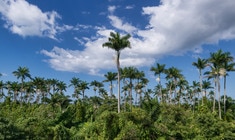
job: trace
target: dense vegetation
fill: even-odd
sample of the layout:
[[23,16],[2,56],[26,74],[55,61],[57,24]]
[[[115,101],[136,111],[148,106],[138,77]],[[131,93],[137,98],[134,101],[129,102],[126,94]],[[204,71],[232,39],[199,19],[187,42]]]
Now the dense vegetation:
[[[134,67],[129,67],[121,68],[117,58],[117,67],[118,73],[110,72],[104,75],[105,80],[101,81],[94,80],[89,83],[76,77],[71,78],[69,86],[62,81],[54,79],[46,79],[42,77],[32,77],[27,67],[20,67],[13,73],[19,81],[0,81],[0,139],[50,139],[57,140],[72,139],[77,140],[88,139],[127,140],[131,139],[162,140],[167,139],[171,140],[192,139],[198,140],[205,139],[221,140],[222,139],[231,140],[235,139],[235,100],[226,95],[226,80],[228,73],[234,71],[235,64],[233,58],[229,52],[218,51],[211,53],[210,58],[204,59],[198,58],[198,61],[191,64],[199,69],[199,79],[195,79],[192,83],[188,82],[182,73],[182,71],[175,67],[166,68],[166,65],[158,63],[149,69],[157,76],[158,84],[152,89],[147,89],[148,81],[143,72]],[[113,33],[109,41],[103,45],[115,50],[120,57],[120,51],[117,44],[112,44],[113,38],[128,40],[128,35],[122,38],[117,34]],[[120,96],[116,97],[113,90],[113,82],[118,80]],[[65,92],[68,87],[74,87],[74,93],[66,96]],[[87,96],[88,89],[93,89],[95,96]],[[110,86],[108,90],[104,89],[106,85]],[[128,48],[130,43],[124,42]],[[163,77],[167,83],[161,82]]]

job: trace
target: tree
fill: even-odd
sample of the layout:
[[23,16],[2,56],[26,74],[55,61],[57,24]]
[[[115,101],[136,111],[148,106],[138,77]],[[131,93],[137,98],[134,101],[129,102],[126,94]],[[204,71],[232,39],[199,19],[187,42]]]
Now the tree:
[[79,99],[80,90],[79,92],[78,87],[80,83],[81,82],[79,78],[73,77],[70,81],[71,84],[68,86],[73,86],[74,88],[74,92],[73,97],[77,97],[75,98]]
[[10,86],[10,88],[13,92],[13,97],[14,101],[17,101],[17,97],[19,92],[20,92],[20,86],[18,82],[12,82]]
[[134,85],[133,84],[133,80],[136,79],[136,76],[138,72],[138,69],[134,67],[126,67],[124,68],[123,68],[121,72],[122,74],[122,78],[128,78],[129,80],[129,84],[128,82],[129,86],[128,84],[129,88],[129,95],[128,95],[130,99],[129,101],[131,102],[129,103],[131,108],[132,108],[132,96],[133,98],[132,94],[132,90]]
[[31,80],[31,77],[29,69],[26,67],[20,67],[15,71],[13,71],[13,75],[17,77],[17,79],[20,79],[21,81],[21,94],[20,99],[22,104],[22,95],[24,91],[24,81],[26,78],[30,78]]
[[126,36],[121,37],[119,33],[117,33],[111,32],[110,35],[109,39],[108,37],[108,42],[106,42],[101,46],[106,47],[107,47],[115,51],[116,53],[116,63],[118,74],[118,113],[120,113],[120,69],[121,69],[119,60],[120,58],[121,51],[126,48],[130,48],[131,47],[129,39],[131,37],[130,34],[124,35]]
[[63,91],[66,91],[67,86],[65,82],[61,81],[59,81],[56,85],[59,93],[62,94],[63,94]]
[[85,94],[85,90],[90,88],[89,87],[89,85],[88,87],[89,83],[85,81],[81,81],[78,86],[78,89],[81,90],[83,98],[84,99]]
[[96,91],[100,89],[100,88],[104,86],[103,83],[100,82],[96,80],[93,80],[90,84],[90,86],[93,86],[93,89],[95,93],[95,97],[96,95]]
[[[177,83],[181,77],[182,79],[183,77],[182,73],[181,75],[181,70],[180,70],[175,67],[171,67],[165,70],[166,78],[166,79],[171,81],[170,83],[169,81],[170,89],[174,88],[175,92],[176,95],[176,91]],[[170,95],[171,99],[170,98],[170,102],[172,102],[172,95]],[[172,94],[171,91],[170,94]]]
[[224,55],[224,60],[222,66],[223,64],[222,68],[223,67],[225,71],[224,78],[224,100],[223,98],[224,104],[224,113],[226,113],[226,95],[227,97],[226,92],[226,81],[228,74],[226,73],[233,71],[235,71],[235,63],[231,61],[235,60],[234,59],[231,55],[231,53],[229,52],[225,52]]
[[205,97],[207,97],[207,90],[213,88],[211,85],[211,82],[207,80],[203,80],[202,83],[202,89],[204,92],[205,93]]
[[[202,86],[202,71],[207,65],[207,60],[205,59],[198,58],[197,62],[193,62],[192,65],[196,67],[199,71],[200,86],[200,89],[202,97],[203,99]],[[202,103],[203,105],[203,101],[202,99]]]
[[117,73],[113,72],[109,72],[103,76],[106,78],[103,82],[110,82],[110,97],[112,97],[113,93],[113,83],[112,82],[116,80],[117,80]]
[[35,77],[32,82],[33,82],[33,84],[35,88],[37,96],[36,101],[38,104],[40,101],[40,96],[42,96],[42,101],[43,103],[45,98],[46,88],[45,79],[40,77]]
[[161,64],[157,63],[156,66],[157,67],[151,67],[150,71],[153,71],[155,76],[157,75],[158,76],[156,80],[157,80],[160,87],[159,90],[161,98],[162,98],[162,91],[161,78],[161,74],[164,73],[165,69],[165,64]]
[[[221,112],[220,95],[220,87],[221,89],[220,82],[220,76],[224,76],[225,74],[225,70],[222,66],[223,63],[225,59],[224,58],[225,56],[222,50],[218,50],[217,52],[213,53],[210,54],[210,58],[207,60],[210,62],[210,66],[211,70],[208,72],[205,73],[208,74],[208,77],[214,77],[215,82],[215,86],[217,90],[218,94],[218,99],[219,113],[219,117],[221,120]],[[214,105],[212,106],[216,105],[215,104],[215,97],[214,99]],[[214,107],[213,108],[213,112],[214,111]]]

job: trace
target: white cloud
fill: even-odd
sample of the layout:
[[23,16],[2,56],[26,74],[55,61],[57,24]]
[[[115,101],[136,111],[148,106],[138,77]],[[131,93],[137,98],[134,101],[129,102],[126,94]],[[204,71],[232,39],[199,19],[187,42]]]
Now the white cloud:
[[108,9],[109,12],[112,13],[116,10],[116,6],[109,6]]
[[[235,38],[235,19],[233,18],[235,14],[234,5],[235,7],[235,2],[232,0],[221,1],[219,0],[189,0],[191,1],[183,0],[162,0],[162,5],[155,7],[147,7],[143,8],[143,14],[150,15],[149,25],[148,27],[155,31],[151,35],[151,37],[145,36],[143,37],[147,40],[152,38],[156,38],[155,44],[153,41],[151,45],[159,45],[154,47],[161,52],[169,53],[182,52],[193,49],[203,44],[218,43],[219,40],[226,39],[231,39]],[[150,30],[144,30],[146,31],[141,31],[139,35],[143,33],[148,34]],[[156,37],[161,37],[160,40]]]
[[[160,6],[144,7],[143,10],[143,16],[149,16],[149,24],[147,25],[145,30],[140,30],[129,23],[116,16],[112,13],[115,9],[115,7],[109,7],[110,14],[108,17],[113,28],[116,29],[129,33],[133,36],[130,40],[131,41],[132,49],[123,50],[121,54],[121,66],[149,66],[154,63],[155,59],[165,55],[178,55],[187,51],[191,51],[198,55],[202,50],[201,45],[206,44],[216,44],[218,41],[226,39],[226,40],[235,38],[235,9],[234,11],[235,4],[234,0],[227,0],[225,1],[217,0],[162,0]],[[78,41],[84,43],[85,49],[81,51],[75,50],[77,51],[61,49],[56,47],[51,51],[42,50],[42,53],[49,57],[48,63],[55,69],[60,70],[78,72],[87,72],[91,74],[96,74],[101,71],[99,70],[116,68],[114,60],[115,58],[115,52],[106,48],[102,48],[102,44],[108,40],[109,34],[114,29],[107,29],[104,27],[97,28],[96,26],[97,34],[90,39],[86,38],[74,38]]]
[[48,37],[54,39],[56,39],[56,35],[59,33],[72,28],[72,26],[65,25],[61,26],[58,26],[57,19],[61,19],[60,15],[56,12],[55,11],[47,12],[43,12],[36,6],[31,4],[24,0],[1,0],[0,3],[0,13],[2,14],[3,18],[6,22],[4,26],[8,29],[13,33],[17,34],[24,37],[29,36],[43,36]]
[[111,15],[107,17],[111,20],[111,22],[112,26],[120,30],[122,30],[126,32],[131,33],[135,31],[136,29],[136,28],[128,23],[123,23],[123,21],[119,18],[116,16]]

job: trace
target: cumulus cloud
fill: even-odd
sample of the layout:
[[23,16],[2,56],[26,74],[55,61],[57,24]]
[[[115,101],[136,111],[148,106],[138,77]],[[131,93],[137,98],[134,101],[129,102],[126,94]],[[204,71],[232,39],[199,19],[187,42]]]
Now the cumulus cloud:
[[[143,7],[143,16],[149,16],[149,22],[144,30],[139,29],[131,24],[112,14],[117,7],[109,7],[110,14],[108,18],[114,29],[107,29],[104,27],[96,28],[96,36],[92,39],[86,38],[84,43],[85,49],[81,51],[77,50],[67,50],[56,47],[50,51],[43,50],[42,53],[49,57],[48,63],[54,68],[58,70],[72,71],[75,72],[85,72],[87,71],[91,74],[97,74],[101,70],[115,68],[115,52],[101,47],[103,43],[107,41],[110,31],[118,30],[125,34],[129,32],[132,36],[131,40],[132,49],[123,50],[121,54],[121,66],[134,66],[138,67],[143,66],[149,66],[155,62],[155,59],[165,55],[174,54],[178,55],[188,51],[192,51],[196,54],[202,53],[202,44],[215,44],[222,40],[235,39],[235,9],[234,11],[235,4],[234,0],[225,0],[227,1],[216,0],[162,0],[160,6]],[[80,42],[82,41],[80,39],[74,38]]]
[[24,37],[27,36],[37,36],[44,37],[42,36],[48,37],[54,39],[56,39],[56,35],[61,32],[72,29],[72,26],[65,25],[61,26],[59,26],[56,20],[61,19],[60,15],[56,12],[55,11],[47,12],[43,12],[36,6],[31,4],[24,0],[1,0],[0,3],[0,13],[1,13],[3,17],[2,19],[6,22],[4,26],[8,29],[13,33],[17,34]]
[[235,38],[235,19],[233,18],[235,14],[233,7],[235,6],[235,2],[232,0],[221,1],[219,0],[189,0],[191,1],[183,0],[162,0],[162,4],[160,6],[150,7],[143,7],[143,14],[149,15],[149,30],[141,31],[140,30],[139,34],[148,34],[150,30],[154,30],[154,32],[151,32],[153,37],[145,36],[143,37],[147,40],[152,38],[156,38],[156,50],[160,50],[160,52],[174,53],[177,51],[182,52],[193,49],[204,44],[218,43],[219,40],[227,39],[231,39]]
[[126,32],[131,33],[135,31],[136,29],[136,28],[128,23],[123,23],[123,21],[119,18],[117,16],[111,15],[107,17],[110,19],[111,23],[113,26],[114,27],[117,29],[122,30]]

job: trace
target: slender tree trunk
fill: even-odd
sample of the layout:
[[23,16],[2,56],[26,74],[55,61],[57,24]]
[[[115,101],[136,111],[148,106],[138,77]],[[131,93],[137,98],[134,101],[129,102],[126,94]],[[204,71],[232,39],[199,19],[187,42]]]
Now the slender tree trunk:
[[110,97],[112,97],[113,93],[113,85],[111,80],[110,82]]
[[214,89],[214,93],[213,106],[213,113],[215,110],[215,106],[216,100],[217,86],[217,81],[215,77],[214,82],[215,82]]
[[226,112],[226,97],[227,99],[226,95],[227,97],[226,92],[226,74],[224,77],[224,115]]
[[132,79],[130,79],[130,85],[129,94],[130,100],[129,98],[130,109],[132,112]]
[[160,75],[159,73],[158,78],[159,82],[160,90],[161,101],[159,101],[163,103],[163,99],[162,90],[161,82]]
[[203,99],[204,95],[203,97],[202,84],[202,79],[201,68],[199,71],[200,78],[199,76],[200,80],[200,90],[202,98],[202,106],[204,104],[203,101]]
[[220,94],[220,81],[219,76],[217,76],[218,88],[218,100],[219,114],[219,118],[221,119],[222,118],[221,115],[221,110],[220,97],[221,99]]
[[118,77],[118,113],[120,113],[120,62],[119,61],[120,53],[121,52],[117,51],[117,57],[116,62],[117,60],[116,64],[117,62]]
[[82,95],[84,100],[84,98],[85,94],[84,96],[85,92],[86,91],[82,90]]

